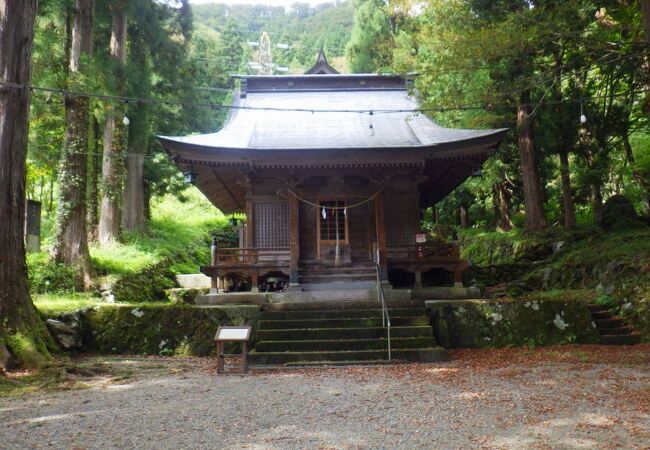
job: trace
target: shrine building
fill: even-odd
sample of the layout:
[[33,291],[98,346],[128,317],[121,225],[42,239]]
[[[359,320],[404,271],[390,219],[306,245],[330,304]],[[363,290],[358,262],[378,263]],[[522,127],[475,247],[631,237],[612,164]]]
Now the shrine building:
[[238,248],[215,248],[211,264],[200,269],[213,279],[213,289],[309,291],[336,289],[370,289],[378,279],[387,285],[400,273],[400,280],[412,279],[412,288],[422,287],[422,274],[433,269],[448,272],[450,282],[460,283],[467,263],[460,259],[456,243],[427,242],[420,228],[422,210],[437,203],[480,168],[504,137],[507,129],[477,130],[443,128],[418,111],[420,107],[405,78],[397,75],[340,74],[330,66],[321,51],[315,66],[302,75],[238,76],[241,84],[224,127],[216,133],[178,137],[161,137],[161,142],[173,161],[223,214],[246,213]]

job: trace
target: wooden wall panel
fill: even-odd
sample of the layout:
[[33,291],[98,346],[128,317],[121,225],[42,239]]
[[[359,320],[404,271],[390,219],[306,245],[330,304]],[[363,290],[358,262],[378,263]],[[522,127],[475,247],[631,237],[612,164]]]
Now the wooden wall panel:
[[253,202],[254,246],[258,248],[289,248],[289,238],[290,234],[289,217],[289,207],[288,202]]
[[387,247],[394,247],[415,245],[415,236],[420,227],[419,209],[418,200],[414,197],[398,197],[386,195],[385,200],[385,219]]

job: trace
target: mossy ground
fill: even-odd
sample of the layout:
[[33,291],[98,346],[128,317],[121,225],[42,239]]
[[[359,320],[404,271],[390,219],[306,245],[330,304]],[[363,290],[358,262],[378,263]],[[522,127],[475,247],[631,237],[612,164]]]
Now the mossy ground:
[[541,299],[574,300],[605,303],[615,313],[625,315],[641,332],[644,340],[650,341],[650,227],[644,227],[606,232],[596,227],[579,229],[570,233],[560,230],[534,234],[513,231],[509,233],[488,233],[471,230],[463,233],[461,237],[463,255],[484,266],[468,269],[467,276],[490,293],[496,293],[524,300],[533,297]]

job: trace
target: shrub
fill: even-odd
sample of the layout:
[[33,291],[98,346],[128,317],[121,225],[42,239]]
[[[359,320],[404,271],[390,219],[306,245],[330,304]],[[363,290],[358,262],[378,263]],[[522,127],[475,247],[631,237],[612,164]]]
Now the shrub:
[[69,266],[52,261],[46,253],[27,254],[28,282],[32,293],[43,293],[47,292],[54,293],[66,293],[81,290],[78,280],[77,271],[74,266]]
[[601,219],[599,225],[606,230],[616,230],[620,229],[637,228],[645,225],[640,221],[632,203],[628,198],[622,195],[614,195],[608,199],[604,205]]
[[118,302],[136,303],[147,302],[161,302],[168,301],[164,290],[172,288],[177,286],[173,272],[169,269],[170,263],[169,259],[164,259],[159,262],[144,269],[138,272],[124,275],[113,285],[112,292]]

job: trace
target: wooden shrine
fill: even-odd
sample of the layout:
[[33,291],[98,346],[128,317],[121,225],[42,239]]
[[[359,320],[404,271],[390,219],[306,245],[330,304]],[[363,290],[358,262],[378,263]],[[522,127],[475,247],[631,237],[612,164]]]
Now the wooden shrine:
[[374,280],[375,261],[379,266],[381,279],[387,281],[390,274],[399,271],[413,274],[415,287],[421,286],[421,274],[434,268],[451,272],[456,283],[468,264],[461,261],[456,244],[415,242],[420,229],[421,211],[442,199],[467,178],[495,151],[507,130],[472,130],[443,128],[418,111],[420,107],[409,91],[407,81],[398,75],[337,74],[320,54],[316,66],[303,75],[259,76],[238,75],[241,87],[225,126],[218,133],[180,137],[161,137],[161,143],[182,172],[190,172],[200,190],[224,213],[245,213],[247,218],[238,248],[213,248],[212,262],[201,270],[213,279],[213,288],[218,288],[218,281],[225,276],[252,290],[279,289],[357,288]]

